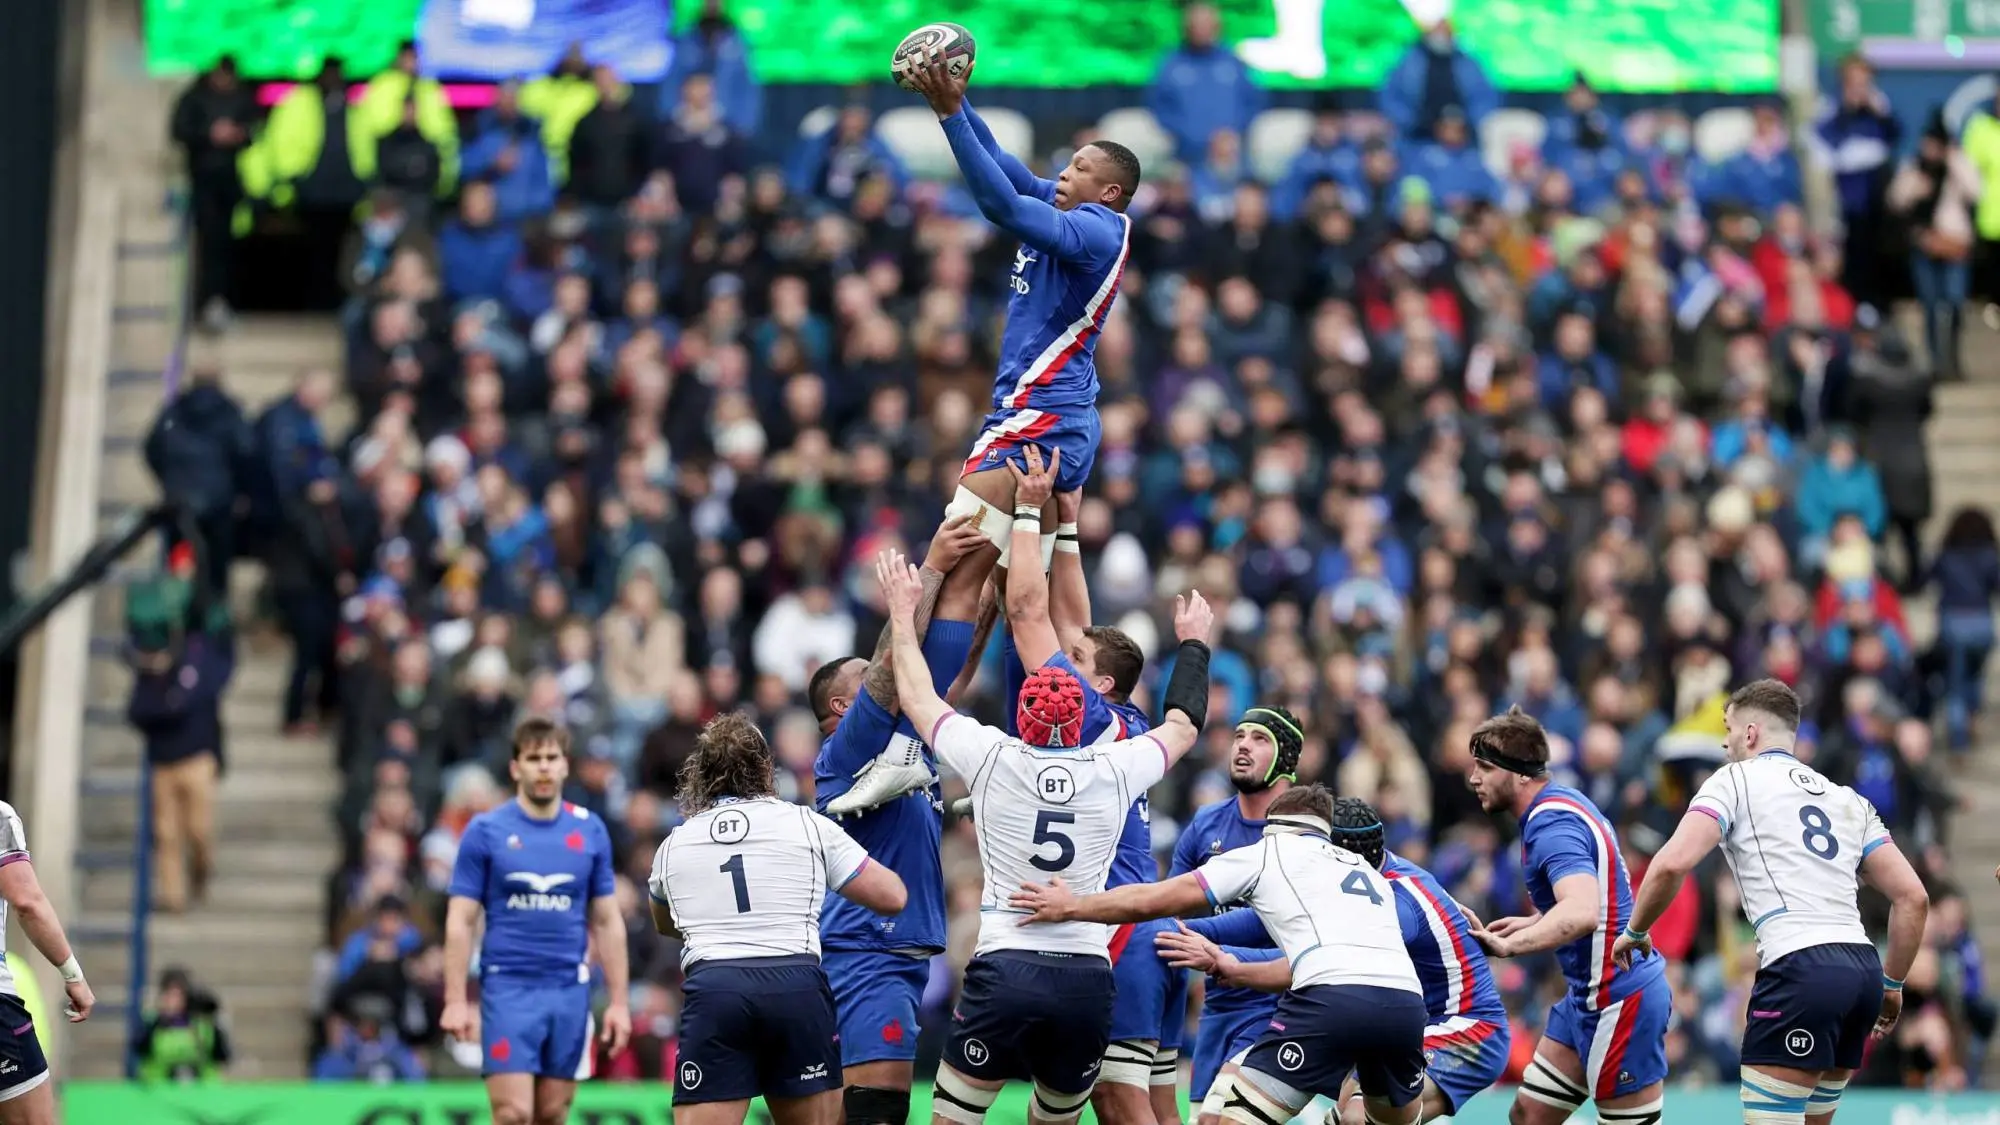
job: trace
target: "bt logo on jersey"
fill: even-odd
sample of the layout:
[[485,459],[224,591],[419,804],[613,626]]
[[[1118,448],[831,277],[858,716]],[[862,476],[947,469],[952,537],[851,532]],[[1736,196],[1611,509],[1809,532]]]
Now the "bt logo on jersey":
[[1048,765],[1037,774],[1036,783],[1037,792],[1044,801],[1060,805],[1068,804],[1076,794],[1073,776],[1067,767],[1060,765]]
[[1288,1041],[1279,1046],[1276,1055],[1276,1060],[1281,1069],[1290,1072],[1298,1071],[1305,1063],[1305,1053],[1299,1043]]
[[1799,1028],[1787,1032],[1784,1042],[1787,1051],[1795,1057],[1803,1058],[1811,1054],[1815,1045],[1815,1038],[1809,1030]]
[[510,893],[506,901],[509,910],[550,911],[566,912],[572,908],[571,895],[553,893],[556,888],[575,882],[576,875],[568,873],[541,874],[533,872],[513,872],[506,875],[507,882],[523,884],[528,891]]
[[678,1076],[682,1087],[689,1090],[697,1089],[701,1084],[704,1076],[700,1067],[692,1061],[683,1061],[678,1069]]

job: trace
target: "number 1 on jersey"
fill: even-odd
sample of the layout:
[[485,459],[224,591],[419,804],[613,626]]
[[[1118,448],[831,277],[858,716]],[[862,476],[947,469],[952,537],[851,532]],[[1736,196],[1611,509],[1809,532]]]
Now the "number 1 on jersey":
[[1343,893],[1368,898],[1372,904],[1379,906],[1383,903],[1383,899],[1370,882],[1364,873],[1357,870],[1349,874],[1342,883]]
[[720,865],[719,870],[730,875],[733,884],[737,913],[747,913],[751,910],[742,853],[734,853],[727,861]]

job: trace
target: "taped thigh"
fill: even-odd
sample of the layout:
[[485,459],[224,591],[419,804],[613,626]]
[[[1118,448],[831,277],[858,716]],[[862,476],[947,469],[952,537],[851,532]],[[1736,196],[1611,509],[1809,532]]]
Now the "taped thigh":
[[1519,1096],[1572,1113],[1590,1099],[1589,1093],[1579,1082],[1562,1074],[1538,1054],[1533,1059],[1523,1074]]
[[1146,1089],[1150,1086],[1155,1055],[1154,1044],[1151,1040],[1121,1040],[1112,1042],[1107,1048],[1098,1075],[1098,1082]]
[[1220,1119],[1240,1125],[1285,1125],[1300,1113],[1311,1100],[1311,1094],[1296,1089],[1274,1077],[1246,1068],[1220,1079],[1218,1087],[1221,1094]]
[[934,1084],[933,1111],[936,1115],[964,1125],[982,1125],[984,1117],[1000,1093],[999,1088],[985,1089],[973,1085],[948,1067],[940,1067]]

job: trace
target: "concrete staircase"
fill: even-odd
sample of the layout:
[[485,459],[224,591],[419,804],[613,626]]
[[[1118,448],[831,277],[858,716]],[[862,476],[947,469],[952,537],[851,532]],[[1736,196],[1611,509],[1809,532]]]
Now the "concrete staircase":
[[[337,860],[338,844],[330,814],[339,789],[331,747],[324,742],[287,739],[280,734],[280,701],[290,661],[287,641],[250,620],[259,567],[241,562],[232,577],[231,598],[241,632],[237,670],[224,701],[228,771],[218,793],[215,871],[207,901],[178,916],[149,916],[150,978],[168,966],[184,967],[218,993],[235,1034],[237,1078],[292,1077],[305,1071],[307,989],[313,952],[321,945],[325,879]],[[166,143],[167,116],[180,87],[143,77],[136,3],[110,4],[110,27],[96,48],[110,60],[91,96],[128,126],[116,154],[92,174],[115,176],[121,195],[117,278],[98,523],[102,531],[158,499],[158,486],[143,461],[142,443],[163,398],[162,372],[174,348],[181,264],[171,190],[180,173]],[[94,592],[77,863],[77,899],[68,925],[103,1007],[72,1039],[64,1072],[83,1079],[120,1074],[129,1006],[150,1000],[151,980],[137,997],[130,991],[140,742],[123,720],[132,677],[122,656],[125,583],[148,572],[157,558],[149,543]],[[339,339],[328,318],[253,320],[218,341],[196,340],[192,362],[220,367],[225,385],[251,412],[289,392],[293,375],[302,365],[339,362]]]

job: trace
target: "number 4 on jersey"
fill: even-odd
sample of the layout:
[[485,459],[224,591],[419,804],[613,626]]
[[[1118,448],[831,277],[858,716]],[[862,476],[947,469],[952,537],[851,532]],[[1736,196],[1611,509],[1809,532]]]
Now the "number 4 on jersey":
[[1379,906],[1385,901],[1362,871],[1357,870],[1349,874],[1343,882],[1341,888],[1344,893],[1367,898],[1373,904]]

